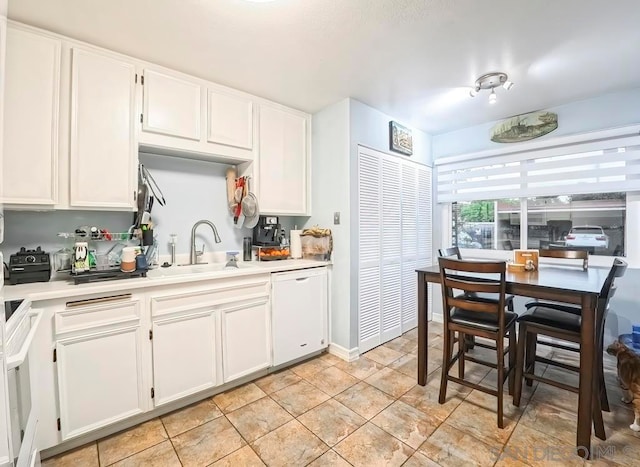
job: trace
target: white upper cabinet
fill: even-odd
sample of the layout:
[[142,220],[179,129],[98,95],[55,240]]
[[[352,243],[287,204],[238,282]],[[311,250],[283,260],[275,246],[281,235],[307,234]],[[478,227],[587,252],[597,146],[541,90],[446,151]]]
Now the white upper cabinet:
[[155,68],[144,68],[142,84],[143,101],[139,139],[142,151],[163,155],[166,154],[205,160],[230,163],[239,163],[253,160],[253,103],[250,96],[231,89],[168,70]]
[[57,198],[58,144],[61,41],[10,26],[7,33],[4,138],[4,164],[3,183],[4,201],[8,204],[33,205],[55,205]]
[[252,150],[253,144],[253,102],[248,98],[216,90],[208,89],[207,136],[208,142]]
[[134,118],[135,114],[135,65],[95,52],[73,46],[72,51],[71,131],[70,152],[70,205],[74,207],[97,208],[133,208],[135,204],[134,193],[134,183],[137,159]]
[[144,69],[143,98],[143,115],[142,131],[156,133],[179,138],[200,141],[201,137],[201,86],[197,83],[188,81],[153,70]]
[[260,213],[271,214],[296,215],[308,215],[308,138],[310,123],[310,117],[303,113],[277,106],[262,104],[259,110],[259,166],[258,173]]

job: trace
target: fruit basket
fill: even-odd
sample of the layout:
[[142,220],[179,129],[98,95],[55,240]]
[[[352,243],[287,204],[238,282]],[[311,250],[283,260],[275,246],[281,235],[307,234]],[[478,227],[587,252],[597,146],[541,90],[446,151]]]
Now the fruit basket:
[[284,260],[290,258],[290,252],[289,247],[258,247],[258,261],[265,261]]

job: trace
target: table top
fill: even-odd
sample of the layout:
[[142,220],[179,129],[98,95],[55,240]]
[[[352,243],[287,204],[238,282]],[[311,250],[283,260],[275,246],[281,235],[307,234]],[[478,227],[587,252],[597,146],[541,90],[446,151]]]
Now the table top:
[[[566,267],[555,265],[540,265],[538,271],[530,272],[506,272],[506,280],[507,284],[518,285],[526,285],[550,289],[571,291],[581,293],[592,293],[599,294],[603,287],[607,277],[610,271],[610,267],[590,267],[586,270],[576,267]],[[429,266],[430,267],[415,269],[419,273],[425,273],[425,278],[427,282],[440,283],[439,265]]]

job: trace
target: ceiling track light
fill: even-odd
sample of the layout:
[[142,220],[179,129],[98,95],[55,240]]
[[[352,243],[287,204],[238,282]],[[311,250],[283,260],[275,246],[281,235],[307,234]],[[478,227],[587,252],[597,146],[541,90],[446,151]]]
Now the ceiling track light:
[[490,104],[495,104],[497,100],[497,96],[495,92],[495,88],[500,87],[508,91],[514,86],[514,83],[508,79],[508,75],[506,73],[498,72],[491,72],[481,76],[475,81],[474,86],[469,93],[470,97],[475,97],[482,90],[490,90],[489,101]]

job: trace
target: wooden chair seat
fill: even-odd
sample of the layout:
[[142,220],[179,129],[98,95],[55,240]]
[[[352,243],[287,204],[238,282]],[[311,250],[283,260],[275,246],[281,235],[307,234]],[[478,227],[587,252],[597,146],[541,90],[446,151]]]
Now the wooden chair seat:
[[[473,327],[483,330],[493,332],[499,332],[499,324],[497,315],[495,313],[481,312],[472,312],[462,309],[454,308],[451,313],[450,322],[466,326]],[[514,324],[518,316],[515,312],[505,312],[505,327],[509,327]]]
[[581,316],[573,313],[559,310],[553,307],[538,306],[530,309],[519,317],[519,322],[530,324],[536,324],[540,326],[546,326],[555,329],[559,329],[563,331],[576,333],[579,338],[581,322]]

